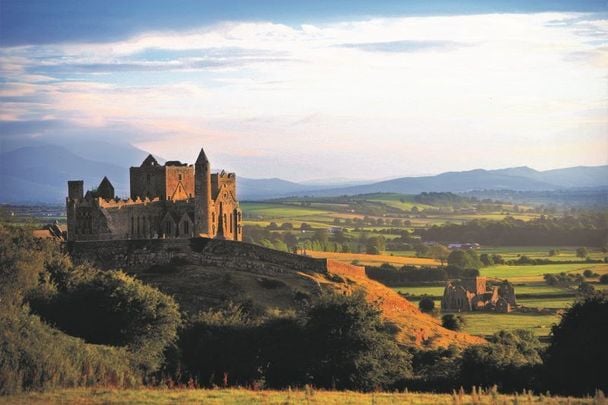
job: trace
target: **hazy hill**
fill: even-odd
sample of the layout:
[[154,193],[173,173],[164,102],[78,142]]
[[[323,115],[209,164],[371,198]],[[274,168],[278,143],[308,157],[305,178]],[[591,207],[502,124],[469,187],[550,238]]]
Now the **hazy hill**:
[[465,192],[475,190],[509,190],[524,191],[557,190],[578,187],[603,187],[608,186],[608,165],[593,167],[577,167],[543,171],[539,171],[526,167],[491,170],[478,169],[469,171],[443,173],[435,176],[405,177],[364,185],[311,191],[307,194],[317,196],[353,195],[386,192],[409,194],[416,194],[424,192]]
[[[129,144],[83,140],[57,144],[31,143],[23,147],[5,148],[0,155],[0,203],[63,203],[67,190],[67,179],[84,179],[86,189],[95,188],[104,176],[108,177],[121,198],[129,194],[129,166],[138,166],[148,153]],[[329,196],[386,193],[417,194],[423,192],[466,192],[474,190],[504,190],[529,191],[560,190],[583,187],[608,187],[608,166],[578,167],[541,171],[525,167],[508,168],[497,170],[486,170],[480,169],[461,172],[448,172],[433,176],[405,177],[365,184],[354,184],[345,179],[339,187],[334,180],[328,178],[328,183],[322,184],[318,181],[311,183],[298,183],[277,178],[259,179],[246,178],[246,173],[237,173],[239,199],[244,200],[257,200],[293,196]]]

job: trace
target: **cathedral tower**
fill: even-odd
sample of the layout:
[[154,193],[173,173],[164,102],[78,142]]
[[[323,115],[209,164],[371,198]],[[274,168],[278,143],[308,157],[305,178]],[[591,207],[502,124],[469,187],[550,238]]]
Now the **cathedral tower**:
[[195,164],[195,201],[194,214],[195,234],[213,238],[216,233],[213,224],[211,216],[212,212],[211,187],[211,175],[210,164],[206,155],[202,148]]

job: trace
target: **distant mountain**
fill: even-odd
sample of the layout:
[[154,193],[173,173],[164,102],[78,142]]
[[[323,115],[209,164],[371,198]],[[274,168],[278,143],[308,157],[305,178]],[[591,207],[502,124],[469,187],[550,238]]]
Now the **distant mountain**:
[[463,192],[478,189],[506,189],[521,190],[552,189],[556,186],[547,183],[519,176],[514,176],[495,173],[480,169],[464,172],[449,172],[434,176],[406,177],[359,186],[327,189],[313,192],[312,195],[321,196],[365,194],[383,192],[410,194],[417,194],[423,192],[441,191],[450,192]]
[[[67,190],[67,179],[84,179],[86,189],[95,188],[105,175],[113,183],[118,196],[127,196],[129,192],[129,167],[138,165],[147,156],[146,152],[131,145],[92,141],[75,141],[59,145],[37,144],[10,150],[0,154],[0,203],[63,203]],[[608,166],[586,167],[577,167],[544,171],[539,171],[526,167],[519,167],[494,170],[479,169],[461,172],[449,172],[433,176],[406,177],[364,184],[354,184],[349,179],[340,185],[316,182],[305,184],[276,178],[256,179],[237,176],[239,198],[243,200],[258,200],[294,196],[331,196],[365,194],[383,192],[410,194],[435,191],[454,192],[465,192],[479,190],[543,191],[582,188],[608,187]]]
[[118,194],[125,194],[128,189],[128,169],[113,164],[86,159],[71,152],[64,147],[52,145],[26,147],[0,154],[0,178],[1,182],[0,193],[0,202],[62,202],[67,192],[67,180],[80,179],[84,180],[87,189],[96,187],[104,176],[110,178]]
[[[239,177],[237,172],[237,191],[240,199],[261,199],[305,193],[313,190],[319,190],[323,188],[323,186],[317,186],[301,184],[284,180],[278,178],[260,179],[252,179],[243,177]],[[325,186],[327,189],[329,186]]]
[[602,187],[608,185],[608,165],[603,166],[581,166],[543,171],[538,171],[525,166],[513,168],[494,170],[491,172],[506,175],[523,177],[551,184],[560,187]]

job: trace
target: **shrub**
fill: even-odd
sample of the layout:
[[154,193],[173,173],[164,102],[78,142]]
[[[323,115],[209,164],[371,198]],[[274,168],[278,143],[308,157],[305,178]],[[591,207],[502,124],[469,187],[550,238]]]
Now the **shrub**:
[[431,313],[434,311],[435,307],[435,303],[433,299],[429,297],[423,297],[419,302],[419,308],[421,312],[427,313]]
[[608,284],[608,273],[607,273],[600,276],[599,281],[602,284]]
[[447,329],[455,331],[459,331],[463,328],[465,323],[463,318],[459,315],[451,314],[447,314],[442,316],[442,326]]

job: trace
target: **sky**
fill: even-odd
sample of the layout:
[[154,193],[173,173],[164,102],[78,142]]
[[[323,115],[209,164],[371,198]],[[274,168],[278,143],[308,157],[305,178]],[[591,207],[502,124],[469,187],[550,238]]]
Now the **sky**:
[[343,178],[376,179],[482,168],[491,169],[526,165],[541,170],[571,166],[608,164],[608,4],[604,1],[392,1],[388,0],[232,1],[29,1],[1,0],[0,5],[0,140],[42,141],[56,137],[127,142],[167,159],[192,162],[203,145],[214,167],[227,169],[249,178],[279,177],[296,181]]

